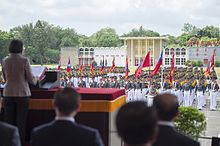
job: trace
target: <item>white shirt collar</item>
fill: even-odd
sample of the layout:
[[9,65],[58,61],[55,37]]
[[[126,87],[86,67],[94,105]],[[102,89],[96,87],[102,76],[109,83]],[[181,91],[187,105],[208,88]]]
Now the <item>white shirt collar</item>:
[[55,120],[61,120],[70,121],[74,123],[75,121],[76,120],[72,117],[56,117]]
[[173,122],[165,121],[158,121],[158,125],[165,126],[167,126],[174,127],[174,126]]

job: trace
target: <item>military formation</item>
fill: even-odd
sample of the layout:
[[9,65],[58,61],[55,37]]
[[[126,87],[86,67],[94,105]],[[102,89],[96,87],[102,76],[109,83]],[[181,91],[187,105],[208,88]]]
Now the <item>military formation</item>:
[[206,77],[203,68],[188,66],[189,67],[183,67],[175,68],[171,84],[170,79],[170,75],[169,77],[170,68],[164,68],[163,71],[160,68],[159,73],[152,77],[149,70],[145,71],[137,78],[133,75],[129,75],[128,78],[125,78],[125,74],[123,68],[117,69],[113,73],[109,73],[106,71],[104,75],[98,73],[94,75],[77,74],[79,75],[74,74],[74,73],[65,78],[64,73],[61,75],[61,86],[69,86],[87,88],[116,88],[125,89],[127,97],[127,102],[139,100],[146,100],[149,106],[153,103],[153,97],[158,94],[167,93],[175,94],[178,98],[179,104],[182,106],[196,106],[198,110],[203,110],[206,105],[205,95],[210,97],[210,110],[216,110],[217,102],[217,96],[219,88],[217,81],[217,76],[215,71],[211,71],[210,75]]
[[[196,106],[200,110],[204,109],[206,103],[205,96],[210,96],[210,110],[216,110],[217,104],[217,98],[218,94],[219,86],[217,82],[217,76],[215,71],[211,71],[209,76],[205,76],[203,68],[188,66],[189,67],[183,67],[175,68],[175,69],[171,83],[169,74],[170,72],[170,68],[164,68],[159,70],[158,74],[152,77],[151,75],[151,71],[147,70],[142,72],[142,74],[136,79],[134,75],[130,75],[125,79],[125,72],[124,68],[115,68],[113,72],[110,74],[106,68],[104,74],[100,74],[98,67],[91,75],[90,69],[85,69],[83,73],[79,73],[77,69],[73,69],[68,74],[64,69],[60,71],[60,87],[68,86],[86,88],[114,88],[125,89],[127,97],[127,102],[139,100],[146,100],[149,106],[153,103],[153,97],[158,94],[167,93],[175,94],[178,97],[179,105],[184,106]],[[4,81],[1,79],[2,84]]]

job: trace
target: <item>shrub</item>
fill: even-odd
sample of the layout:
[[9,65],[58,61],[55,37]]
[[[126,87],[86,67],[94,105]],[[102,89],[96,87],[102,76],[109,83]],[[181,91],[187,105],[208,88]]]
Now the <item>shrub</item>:
[[206,130],[206,125],[207,125],[206,121],[206,117],[205,117],[204,113],[203,113],[192,107],[180,107],[179,110],[179,114],[176,119],[175,122],[175,126],[178,132],[185,134],[192,137],[196,139]]

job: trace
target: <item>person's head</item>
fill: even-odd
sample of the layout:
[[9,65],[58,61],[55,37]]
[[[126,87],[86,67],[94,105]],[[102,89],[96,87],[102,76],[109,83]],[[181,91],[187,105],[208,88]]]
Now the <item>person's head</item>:
[[69,87],[64,87],[66,88],[62,88],[57,91],[54,96],[54,106],[57,114],[61,116],[74,116],[78,111],[79,110],[81,97],[79,93],[76,92],[73,88]]
[[148,107],[146,102],[142,101],[137,101],[133,102],[130,102],[122,106],[119,110],[116,117],[116,127],[119,135],[127,145],[138,145],[151,144],[154,142],[157,132],[157,117],[156,110],[152,107]]
[[178,101],[176,96],[172,94],[161,94],[156,96],[155,96],[153,101],[153,105],[155,108],[157,112],[159,120],[166,121],[173,121],[178,114],[178,108],[179,106]]
[[9,53],[22,53],[23,49],[23,42],[20,40],[13,39],[10,43],[9,48]]

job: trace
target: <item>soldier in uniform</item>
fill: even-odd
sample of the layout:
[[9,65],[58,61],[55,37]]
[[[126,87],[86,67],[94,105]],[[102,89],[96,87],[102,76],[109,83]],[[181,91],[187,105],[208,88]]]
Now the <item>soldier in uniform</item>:
[[219,85],[218,85],[216,80],[214,80],[211,86],[210,99],[210,110],[214,111],[215,109],[216,111],[217,105],[217,96],[219,88]]
[[205,87],[201,79],[200,79],[197,85],[196,86],[197,100],[197,109],[202,110],[203,108],[203,101],[205,97],[204,96],[205,91]]
[[110,82],[108,78],[108,77],[107,75],[104,79],[103,89],[104,88],[110,88]]
[[94,77],[92,77],[90,82],[89,83],[89,87],[92,88],[97,88],[98,85],[97,82],[96,82]]
[[100,80],[97,86],[99,87],[97,88],[104,88],[104,82],[102,78],[100,78]]
[[83,78],[84,77],[80,76],[80,80],[78,82],[78,87],[82,88],[86,88],[86,84],[84,80],[83,82]]
[[141,93],[142,89],[142,85],[140,81],[140,79],[136,79],[136,82],[134,84],[135,93],[134,97],[135,95],[135,100],[142,100],[142,94]]
[[148,106],[152,106],[153,102],[153,96],[154,98],[157,94],[158,96],[158,91],[155,87],[155,83],[153,82],[152,82],[148,92],[147,93],[146,97],[147,95],[147,102]]
[[184,95],[184,99],[183,97],[184,101],[184,104],[183,105],[187,107],[188,106],[190,106],[190,93],[191,95],[190,90],[191,86],[188,80],[186,80],[184,86],[183,84]]
[[126,80],[125,85],[125,89],[127,93],[127,102],[132,101],[134,101],[134,85],[132,81],[131,82],[129,76]]

